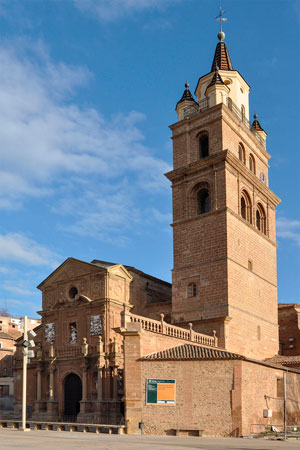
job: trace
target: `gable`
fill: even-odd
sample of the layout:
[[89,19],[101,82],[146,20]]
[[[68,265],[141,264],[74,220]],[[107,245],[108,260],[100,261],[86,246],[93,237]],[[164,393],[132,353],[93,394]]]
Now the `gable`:
[[49,286],[56,283],[66,281],[70,281],[79,277],[93,273],[104,271],[105,270],[93,264],[89,263],[73,258],[68,258],[56,269],[41,283],[37,287],[38,289],[43,290]]

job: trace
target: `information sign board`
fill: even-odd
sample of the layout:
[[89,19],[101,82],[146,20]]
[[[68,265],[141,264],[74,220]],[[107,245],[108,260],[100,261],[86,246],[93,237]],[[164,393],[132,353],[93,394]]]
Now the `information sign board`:
[[146,379],[146,404],[167,404],[171,405],[176,403],[175,399],[176,389],[176,380],[164,379]]

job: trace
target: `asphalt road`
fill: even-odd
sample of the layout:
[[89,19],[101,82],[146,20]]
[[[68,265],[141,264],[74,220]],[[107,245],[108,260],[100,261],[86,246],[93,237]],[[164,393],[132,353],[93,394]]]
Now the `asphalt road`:
[[289,450],[300,449],[300,440],[275,441],[260,439],[220,438],[186,437],[160,436],[111,435],[73,432],[35,431],[23,432],[18,430],[0,429],[0,450],[14,449],[23,450],[74,450],[78,449],[85,450],[176,450],[184,449],[211,450],[275,450],[280,449]]

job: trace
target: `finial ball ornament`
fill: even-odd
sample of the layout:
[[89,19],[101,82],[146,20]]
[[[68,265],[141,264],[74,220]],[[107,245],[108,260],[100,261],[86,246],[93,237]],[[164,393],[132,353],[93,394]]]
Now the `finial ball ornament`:
[[222,31],[221,30],[218,34],[218,37],[219,41],[223,41],[225,38],[225,33]]

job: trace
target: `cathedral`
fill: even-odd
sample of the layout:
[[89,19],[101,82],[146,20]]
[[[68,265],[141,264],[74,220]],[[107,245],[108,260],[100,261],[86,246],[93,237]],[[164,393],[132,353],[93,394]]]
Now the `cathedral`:
[[[269,155],[266,144],[267,135],[255,114],[252,124],[249,115],[249,84],[232,64],[224,33],[220,31],[210,71],[199,78],[193,97],[187,82],[182,97],[176,104],[177,122],[170,126],[173,143],[173,170],[165,174],[172,186],[174,264],[172,274],[172,285],[132,267],[96,259],[90,262],[68,258],[38,286],[42,293],[41,325],[36,328],[35,355],[28,367],[28,385],[27,400],[30,418],[43,420],[126,425],[128,433],[136,433],[171,434],[179,430],[188,434],[200,431],[208,435],[241,436],[251,434],[254,424],[283,423],[283,380],[288,378],[288,396],[285,404],[289,424],[299,423],[300,371],[285,367],[276,360],[279,351],[276,258],[275,211],[280,200],[269,188]],[[20,412],[22,385],[22,354],[20,337],[14,363],[15,393],[15,410]]]

